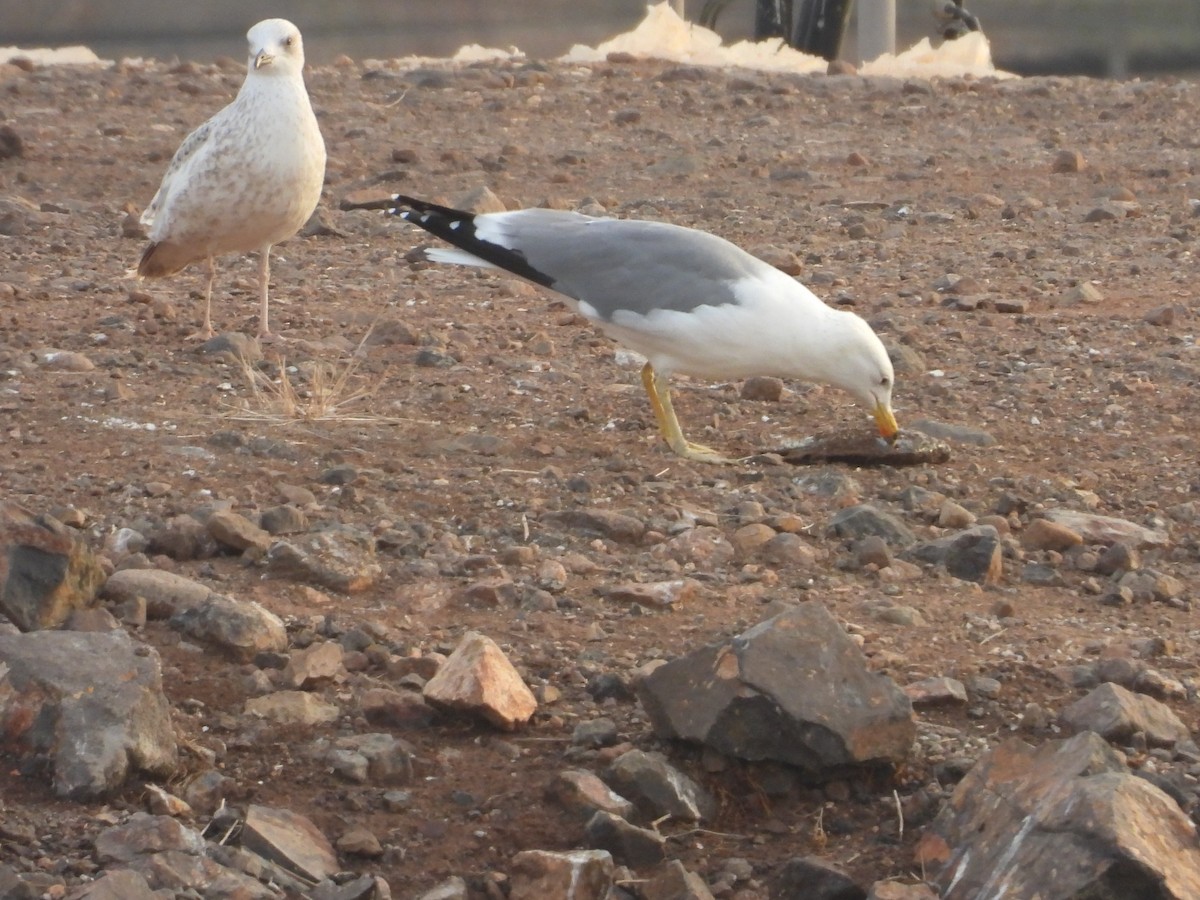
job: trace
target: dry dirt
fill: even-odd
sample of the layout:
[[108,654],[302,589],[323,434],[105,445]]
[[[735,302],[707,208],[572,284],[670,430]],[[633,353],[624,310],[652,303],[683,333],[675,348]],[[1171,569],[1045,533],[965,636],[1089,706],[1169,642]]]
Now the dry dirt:
[[[667,823],[672,854],[705,875],[730,857],[749,857],[762,877],[791,856],[818,853],[865,880],[913,876],[918,817],[898,836],[894,803],[930,786],[944,757],[968,756],[1015,731],[1040,742],[1055,730],[1020,729],[1028,703],[1055,713],[1079,694],[1051,671],[1156,635],[1175,643],[1154,665],[1185,681],[1197,676],[1191,596],[1198,570],[1195,297],[1200,85],[1181,81],[1114,83],[1076,79],[910,82],[705,71],[659,62],[614,61],[591,68],[513,62],[410,72],[348,61],[307,75],[330,155],[320,227],[279,247],[274,255],[272,324],[287,340],[265,348],[267,372],[289,365],[302,389],[317,359],[340,366],[375,324],[343,394],[370,392],[322,422],[265,414],[240,366],[196,351],[201,270],[146,284],[129,278],[144,242],[122,232],[128,208],[141,211],[183,135],[234,96],[241,64],[0,71],[0,120],[24,139],[24,157],[0,160],[0,492],[37,511],[80,510],[83,535],[98,548],[115,528],[143,526],[224,498],[246,515],[281,502],[280,485],[305,485],[319,497],[314,523],[348,522],[387,536],[382,581],[362,594],[338,597],[276,579],[235,556],[163,565],[286,616],[297,635],[369,626],[396,652],[448,651],[467,628],[496,638],[535,688],[562,692],[515,735],[452,718],[407,734],[421,758],[408,812],[385,812],[376,787],[345,785],[308,759],[311,732],[262,731],[240,714],[250,690],[245,668],[189,650],[160,622],[142,633],[161,653],[181,736],[225,749],[220,764],[250,800],[306,813],[334,840],[354,823],[370,826],[386,848],[381,859],[343,858],[344,867],[384,874],[397,897],[411,897],[447,876],[503,872],[519,849],[577,847],[582,829],[542,797],[555,771],[600,762],[569,742],[578,721],[608,714],[633,745],[659,748],[635,702],[594,702],[588,680],[692,649],[759,621],[770,602],[821,601],[861,635],[872,662],[903,684],[931,675],[997,677],[1000,696],[920,714],[938,733],[891,782],[842,782],[772,795],[751,767],[706,773],[694,748],[665,748],[721,798],[721,814],[700,833]],[[598,204],[614,215],[658,218],[713,231],[752,250],[794,252],[817,294],[860,311],[891,342],[916,352],[898,372],[897,416],[977,427],[996,437],[994,446],[956,445],[949,463],[898,469],[840,467],[861,499],[900,512],[899,494],[910,485],[941,493],[980,516],[1003,506],[1017,529],[1041,506],[1072,506],[1170,528],[1171,546],[1144,561],[1187,585],[1174,603],[1100,604],[1104,579],[1046,552],[1028,554],[1057,572],[1059,584],[1031,585],[1010,557],[1000,584],[986,589],[932,571],[895,585],[857,567],[824,525],[846,498],[811,493],[795,480],[812,471],[765,461],[721,468],[676,460],[661,445],[634,365],[557,299],[503,276],[405,261],[424,235],[376,212],[338,210],[344,196],[364,188],[455,201],[486,185],[509,206]],[[675,611],[633,610],[606,602],[598,589],[627,580],[663,580],[680,570],[645,546],[622,545],[543,526],[544,513],[582,505],[638,516],[659,536],[698,518],[731,533],[744,522],[788,514],[802,518],[818,559],[813,567],[772,567],[753,559],[694,574],[700,594]],[[824,430],[864,428],[866,413],[838,392],[791,383],[779,403],[741,399],[740,385],[678,381],[676,406],[690,438],[744,456]],[[28,855],[77,878],[105,806],[59,802],[43,782],[3,769],[0,792],[9,822],[37,822],[34,847],[0,839],[0,861]],[[518,544],[571,567],[554,604],[472,606],[462,592]],[[223,260],[213,311],[217,330],[256,333],[253,260]],[[368,671],[328,690],[348,711],[331,733],[369,729],[348,700]],[[47,347],[85,354],[95,370],[71,373],[37,361]],[[916,607],[924,623],[889,625],[871,614],[884,601]],[[359,470],[350,486],[322,484],[321,473],[341,463]],[[1061,150],[1079,151],[1083,171],[1054,172]],[[940,529],[916,510],[904,516],[925,537]],[[107,805],[140,808],[136,782]],[[533,583],[537,565],[508,564],[514,580]],[[1084,222],[1111,197],[1113,218]],[[944,292],[948,273],[971,280]],[[1193,726],[1194,706],[1171,704]],[[1089,281],[1098,296],[1071,302]]]

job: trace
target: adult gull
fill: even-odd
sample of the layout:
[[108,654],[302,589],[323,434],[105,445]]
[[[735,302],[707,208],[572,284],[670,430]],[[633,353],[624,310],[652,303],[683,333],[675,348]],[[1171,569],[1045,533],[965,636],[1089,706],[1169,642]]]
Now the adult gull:
[[266,19],[248,30],[249,56],[246,79],[234,100],[186,137],[171,161],[157,192],[141,218],[150,239],[137,268],[139,277],[167,277],[200,260],[207,263],[207,281],[201,337],[212,337],[211,302],[218,255],[258,251],[259,337],[271,338],[268,315],[269,255],[272,246],[294,235],[316,208],[324,181],[326,149],[303,80],[304,54],[300,31],[286,19]]
[[503,269],[565,296],[591,321],[617,342],[647,357],[641,377],[663,439],[677,455],[702,462],[730,462],[723,455],[685,438],[672,405],[668,379],[673,372],[719,381],[766,374],[828,384],[849,392],[871,411],[880,436],[892,442],[899,431],[892,408],[893,366],[880,339],[863,319],[851,312],[830,308],[792,277],[725,240],[707,232],[660,222],[599,217],[539,208],[476,215],[402,195],[392,196],[388,209],[454,246],[424,251],[431,261]]

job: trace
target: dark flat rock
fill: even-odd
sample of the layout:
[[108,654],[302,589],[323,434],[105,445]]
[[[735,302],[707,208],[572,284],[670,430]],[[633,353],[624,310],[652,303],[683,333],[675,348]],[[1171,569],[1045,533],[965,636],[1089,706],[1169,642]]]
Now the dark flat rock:
[[775,451],[788,463],[795,465],[810,465],[832,463],[843,463],[864,466],[907,466],[945,463],[951,459],[951,449],[945,441],[911,429],[901,433],[892,445],[875,435],[864,433],[821,433],[806,438],[797,444],[788,446]]

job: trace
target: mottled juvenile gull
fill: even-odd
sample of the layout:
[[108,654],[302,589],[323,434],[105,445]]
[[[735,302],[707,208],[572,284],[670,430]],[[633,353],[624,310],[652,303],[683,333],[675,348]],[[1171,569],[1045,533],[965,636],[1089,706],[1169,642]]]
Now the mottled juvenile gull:
[[503,269],[567,296],[580,312],[618,342],[648,358],[641,376],[662,435],[674,453],[692,460],[728,462],[712,449],[686,441],[673,409],[667,380],[673,372],[717,380],[770,375],[830,384],[848,391],[871,410],[880,435],[891,441],[899,432],[891,405],[894,369],[882,342],[865,321],[854,313],[830,308],[796,280],[723,239],[706,232],[659,222],[591,217],[571,212],[532,209],[476,215],[396,194],[389,209],[456,247],[425,250],[432,261]]
[[151,242],[142,255],[137,271],[143,277],[171,276],[193,262],[207,261],[207,278],[204,319],[200,334],[205,338],[213,336],[210,307],[218,255],[259,251],[259,337],[271,338],[268,317],[269,255],[271,246],[293,236],[315,210],[323,183],[326,156],[324,143],[303,81],[304,55],[300,31],[284,19],[268,19],[255,24],[248,32],[249,58],[246,78],[235,100],[186,137],[173,158],[157,192],[141,218]]

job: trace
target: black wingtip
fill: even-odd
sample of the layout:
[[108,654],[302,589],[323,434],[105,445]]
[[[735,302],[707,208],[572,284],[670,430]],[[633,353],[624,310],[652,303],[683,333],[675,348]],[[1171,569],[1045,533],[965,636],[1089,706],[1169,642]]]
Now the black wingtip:
[[488,263],[546,287],[554,287],[556,278],[533,267],[520,249],[507,247],[480,238],[476,231],[476,215],[470,212],[439,205],[397,193],[393,199],[392,212],[424,230]]

